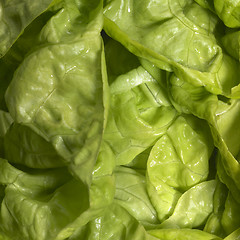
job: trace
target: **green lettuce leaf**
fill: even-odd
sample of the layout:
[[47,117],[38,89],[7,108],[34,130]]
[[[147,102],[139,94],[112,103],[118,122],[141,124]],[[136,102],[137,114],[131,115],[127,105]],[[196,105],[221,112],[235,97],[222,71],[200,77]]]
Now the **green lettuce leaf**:
[[216,189],[214,193],[213,200],[213,212],[209,217],[204,227],[204,231],[209,233],[214,234],[221,237],[225,237],[226,235],[226,233],[223,228],[222,223],[222,219],[223,213],[225,210],[225,203],[227,198],[228,192],[228,190],[226,186],[218,180],[217,182]]
[[[173,210],[182,192],[207,179],[209,171],[209,164],[208,162],[212,152],[213,146],[209,128],[206,124],[197,118],[187,116],[183,117],[180,115],[168,129],[166,133],[161,137],[153,147],[150,153],[147,164],[147,176],[148,192],[155,208],[157,210],[159,219],[163,220],[173,213]],[[197,131],[201,125],[201,131]]]
[[87,239],[91,240],[100,239],[107,239],[111,240],[120,239],[128,239],[151,240],[158,240],[153,236],[148,234],[141,224],[133,217],[129,214],[126,210],[116,203],[111,204],[105,211],[102,216],[97,218],[90,222],[82,228],[80,228],[77,232],[68,239],[73,240],[83,240]]
[[240,27],[240,2],[237,0],[238,1],[228,0],[214,0],[214,7],[216,12],[225,25],[229,27],[234,28]]
[[47,140],[51,142],[56,150],[68,163],[73,174],[89,184],[91,180],[91,173],[96,160],[100,145],[104,122],[104,105],[106,105],[106,75],[104,71],[104,63],[103,47],[100,32],[102,28],[101,1],[88,2],[82,1],[62,1],[60,5],[61,9],[44,25],[39,35],[41,43],[37,49],[29,54],[24,60],[15,73],[6,93],[6,101],[10,112],[16,122],[27,125]]
[[[181,3],[177,1],[140,1],[133,3],[129,0],[122,1],[118,0],[106,2],[104,13],[105,18],[104,25],[104,29],[111,37],[119,41],[137,56],[145,58],[149,60],[161,68],[170,71],[174,71],[177,76],[196,86],[204,86],[207,90],[216,94],[220,94],[239,97],[239,93],[232,92],[235,87],[239,88],[239,79],[236,77],[232,78],[227,75],[232,72],[226,69],[229,65],[239,72],[239,67],[233,58],[226,56],[218,42],[218,33],[215,37],[215,32],[219,32],[219,21],[217,17],[208,10],[201,7],[193,1],[182,1]],[[161,8],[157,7],[161,3]]]
[[4,97],[5,92],[7,88],[13,77],[14,73],[24,59],[25,56],[31,52],[33,48],[35,48],[38,44],[39,40],[38,38],[39,32],[53,14],[52,12],[46,11],[38,17],[26,27],[24,31],[20,36],[14,43],[7,53],[0,59],[0,69],[1,73],[0,78],[0,82],[1,86],[0,91],[0,108],[4,110],[8,111],[6,105]]
[[213,11],[214,12],[215,11],[214,8],[214,1],[212,0],[213,1],[201,0],[195,0],[199,5],[203,7]]
[[226,198],[225,208],[222,217],[221,221],[223,228],[227,234],[228,235],[233,232],[239,228],[240,228],[240,205],[233,197],[231,193],[229,193],[227,199]]
[[233,232],[233,233],[229,235],[225,238],[223,239],[226,240],[239,240],[240,238],[240,228],[238,228],[238,229]]
[[58,155],[52,145],[39,135],[35,133],[32,129],[22,125],[14,123],[10,128],[6,134],[4,138],[4,157],[10,162],[19,164],[24,165],[31,168],[54,168],[63,166],[66,164],[63,158]]
[[11,125],[13,121],[13,120],[9,113],[4,111],[0,110],[0,157],[4,157],[4,137],[6,133]]
[[221,238],[219,238],[216,236],[205,232],[200,230],[194,229],[161,229],[159,230],[151,230],[147,232],[150,233],[150,234],[162,240],[170,240],[174,239],[179,240],[193,240],[191,239],[198,240],[221,240]]
[[170,106],[163,105],[162,97],[159,93],[160,86],[158,82],[141,66],[132,70],[126,74],[121,75],[110,85],[110,95],[111,93],[109,116],[106,128],[104,134],[104,139],[111,147],[116,157],[116,165],[122,165],[130,163],[136,156],[154,144],[157,139],[165,133],[168,127],[175,118],[177,114],[175,110]]
[[213,198],[214,192],[216,188],[216,183],[215,179],[210,181],[206,181],[198,184],[191,188],[182,195],[179,199],[173,212],[171,216],[163,222],[160,226],[160,228],[196,228],[202,226],[207,220],[207,219],[213,210]]
[[221,39],[221,41],[225,49],[228,53],[229,54],[237,60],[239,61],[240,58],[239,53],[239,45],[240,31],[236,30],[237,31],[230,31],[226,32],[226,33]]
[[109,39],[105,45],[105,53],[107,70],[108,76],[108,81],[110,85],[119,75],[125,74],[134,69],[138,67],[139,67],[140,63],[137,57],[131,53],[118,42],[113,40],[114,39]]
[[208,121],[214,141],[214,145],[219,149],[220,153],[218,160],[218,173],[220,180],[224,182],[231,191],[237,201],[239,198],[239,177],[240,166],[238,161],[240,148],[239,143],[239,133],[238,129],[239,115],[239,100],[229,99],[211,94],[201,87],[197,88],[188,83],[185,83],[180,79],[173,76],[170,80],[170,92],[173,103],[181,111],[193,114]]
[[123,207],[136,219],[144,226],[150,224],[155,224],[159,223],[156,212],[150,201],[148,194],[147,195],[146,181],[144,176],[129,168],[123,167],[119,167],[115,169],[114,174],[116,183],[115,202],[116,202]]
[[28,0],[15,0],[11,1],[3,1],[0,6],[1,17],[0,20],[0,39],[1,43],[0,50],[0,57],[2,57],[9,49],[16,40],[22,33],[27,26],[37,17],[45,11],[51,4],[52,0],[44,0],[40,2],[35,2]]
[[[0,179],[1,185],[5,186],[4,194],[5,194],[1,202],[0,220],[1,224],[1,231],[8,235],[12,239],[51,239],[67,224],[73,220],[83,211],[88,207],[88,196],[86,186],[79,181],[71,179],[72,178],[66,168],[62,168],[42,171],[32,171],[31,169],[23,171],[16,168],[11,165],[5,160],[1,158],[1,175]],[[69,199],[71,199],[71,204],[68,203]]]
[[231,240],[240,239],[240,177],[240,137],[239,123],[240,119],[239,10],[238,1],[228,0],[138,0],[57,0],[32,3],[27,0],[3,0],[0,5],[0,73],[0,239],[33,240],[107,240],[133,239],[148,240],[222,239]]
[[57,235],[56,240],[64,240],[73,236],[78,235],[78,232],[87,225],[87,224],[95,219],[104,215],[105,209],[108,209],[113,201],[115,192],[115,179],[113,174],[113,170],[115,166],[115,161],[113,156],[113,152],[111,150],[109,146],[106,142],[102,141],[102,142],[97,160],[92,173],[92,181],[91,185],[89,189],[89,208],[81,214],[73,221],[63,228]]

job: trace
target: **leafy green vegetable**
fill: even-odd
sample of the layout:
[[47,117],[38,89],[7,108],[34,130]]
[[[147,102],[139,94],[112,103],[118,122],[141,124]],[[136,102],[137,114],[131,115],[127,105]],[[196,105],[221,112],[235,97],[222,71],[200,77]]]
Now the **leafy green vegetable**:
[[208,121],[210,126],[215,144],[221,154],[218,158],[219,163],[218,172],[220,179],[230,188],[237,199],[238,199],[239,189],[239,174],[240,166],[238,161],[239,147],[239,138],[238,127],[237,127],[239,119],[239,99],[221,99],[220,97],[212,95],[203,88],[196,88],[187,83],[183,83],[183,81],[178,78],[174,77],[170,79],[171,85],[171,92],[172,100],[177,103],[177,109],[180,105],[180,111],[193,114]]
[[218,0],[214,0],[214,5],[216,12],[221,19],[222,19],[226,26],[234,28],[235,27],[239,27],[240,25],[240,19],[239,15],[240,11],[240,2],[238,1],[227,0],[227,1]]
[[215,180],[205,181],[207,182],[200,183],[186,191],[179,199],[171,216],[160,225],[161,228],[173,228],[177,227],[184,228],[194,228],[199,227],[204,224],[207,218],[213,209],[213,194],[215,190],[216,184]]
[[44,139],[29,128],[25,126],[14,123],[10,128],[6,134],[4,138],[4,150],[5,156],[8,160],[10,162],[21,164],[23,164],[28,167],[35,168],[54,168],[64,166],[64,161],[56,152],[52,145]]
[[227,197],[228,191],[227,187],[218,180],[217,182],[216,189],[214,193],[213,200],[213,212],[209,217],[205,226],[204,227],[204,231],[214,234],[221,237],[224,237],[226,234],[222,226],[221,220],[225,206],[225,202]]
[[[177,76],[191,83],[195,86],[203,86],[208,90],[216,94],[235,95],[235,88],[239,89],[238,85],[239,81],[237,77],[231,79],[225,72],[228,65],[235,68],[239,71],[239,67],[234,64],[235,60],[225,55],[217,40],[218,35],[215,36],[215,32],[218,32],[219,20],[213,13],[201,7],[193,1],[160,1],[142,0],[131,5],[127,0],[124,1],[116,0],[107,2],[104,10],[105,20],[105,24],[104,28],[109,35],[120,42],[136,55],[147,59],[154,63],[161,68],[170,71],[174,71]],[[227,81],[229,86],[224,86]],[[161,8],[157,7],[161,3]],[[231,85],[232,79],[234,81]]]
[[240,238],[240,229],[239,228],[231,234],[226,237],[225,240],[234,240],[232,239],[239,240]]
[[192,229],[162,229],[160,230],[153,230],[149,231],[150,234],[161,239],[166,240],[179,239],[179,240],[183,239],[190,240],[194,239],[199,240],[220,240],[222,239],[215,236],[199,230],[195,229],[191,230]]
[[4,137],[8,129],[13,121],[13,120],[8,112],[7,112],[0,110],[0,157],[3,157],[4,155]]
[[52,1],[50,0],[44,0],[40,2],[34,2],[27,0],[15,0],[13,1],[3,1],[0,6],[1,16],[1,21],[0,19],[1,24],[0,39],[1,43],[0,52],[1,57],[6,53],[19,36],[30,23],[37,17],[44,12],[48,8]]
[[0,6],[0,201],[0,240],[83,240],[87,239],[110,240],[173,240],[233,240],[240,239],[240,96],[240,53],[240,14],[239,1],[227,0],[137,0],[59,0],[34,2],[27,0],[2,0]]
[[223,228],[227,234],[231,233],[239,227],[240,217],[239,213],[240,211],[239,203],[234,200],[234,199],[230,192],[225,203],[225,209],[223,213],[222,220],[221,220]]
[[[182,192],[187,190],[198,183],[207,179],[208,173],[208,160],[210,156],[212,148],[211,147],[212,143],[211,142],[209,131],[201,121],[197,119],[188,117],[184,118],[182,116],[177,118],[173,124],[168,129],[165,135],[161,137],[151,150],[147,164],[148,182],[148,191],[154,205],[158,212],[158,216],[161,220],[164,219],[171,214],[176,203]],[[201,131],[200,135],[196,132],[200,125],[202,129],[206,128],[205,132]]]
[[104,213],[101,217],[97,218],[91,222],[88,223],[85,227],[81,229],[75,234],[70,238],[71,240],[82,239],[90,239],[94,240],[98,238],[99,239],[128,239],[151,240],[156,240],[158,239],[148,234],[141,224],[134,218],[123,208],[119,204],[113,203]]
[[164,134],[169,126],[177,115],[176,111],[170,106],[162,105],[161,96],[158,91],[159,85],[157,81],[141,66],[125,74],[119,76],[111,85],[110,92],[111,96],[110,101],[110,108],[108,122],[104,135],[104,140],[108,142],[116,157],[116,165],[128,164],[139,154],[154,144],[157,138],[158,138]]
[[146,182],[145,177],[133,170],[128,168],[118,167],[114,172],[116,183],[115,202],[116,202],[127,210],[134,217],[140,222],[144,225],[144,223],[156,224],[158,223],[157,214],[151,203],[147,193]]
[[[29,126],[43,136],[47,141],[51,141],[57,151],[66,161],[70,163],[71,170],[78,176],[86,182],[90,183],[90,174],[92,170],[100,144],[101,136],[103,129],[103,117],[104,113],[103,102],[103,81],[105,81],[105,77],[101,67],[102,61],[102,43],[99,33],[101,29],[101,13],[100,15],[101,3],[94,4],[92,19],[85,19],[89,16],[79,15],[78,5],[73,1],[68,1],[64,8],[51,18],[43,28],[39,34],[43,43],[34,51],[26,57],[15,73],[6,93],[6,101],[9,110],[14,119],[18,122]],[[86,158],[93,160],[86,162]],[[83,23],[78,20],[82,19]]]

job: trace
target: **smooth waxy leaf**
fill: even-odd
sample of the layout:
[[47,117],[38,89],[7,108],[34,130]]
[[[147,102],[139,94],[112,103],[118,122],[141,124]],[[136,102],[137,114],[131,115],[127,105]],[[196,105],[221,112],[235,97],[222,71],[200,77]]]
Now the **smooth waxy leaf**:
[[239,41],[240,33],[237,29],[236,31],[230,31],[225,34],[222,38],[221,40],[223,44],[224,47],[228,53],[229,54],[236,59],[239,60]]
[[239,240],[240,238],[240,229],[238,229],[231,234],[225,238],[223,239],[226,240]]

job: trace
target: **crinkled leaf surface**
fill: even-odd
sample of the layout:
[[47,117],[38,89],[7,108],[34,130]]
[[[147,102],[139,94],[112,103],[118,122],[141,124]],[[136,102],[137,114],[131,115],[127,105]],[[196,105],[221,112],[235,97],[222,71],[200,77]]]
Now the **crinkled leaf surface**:
[[15,71],[24,59],[25,56],[38,44],[39,40],[38,38],[39,32],[53,14],[49,11],[46,11],[38,17],[26,27],[24,31],[21,35],[15,42],[9,50],[0,60],[0,69],[1,73],[0,78],[0,108],[7,111],[7,109],[4,97],[5,92],[8,86],[12,79],[13,75]]
[[221,19],[222,19],[225,25],[229,27],[234,28],[240,27],[240,2],[239,0],[235,1],[231,0],[214,0],[214,7],[216,12],[220,18]]
[[191,239],[198,240],[220,240],[222,239],[217,237],[217,236],[195,229],[162,229],[158,230],[152,230],[148,231],[150,234],[162,240],[170,240],[174,239],[179,240],[193,240]]
[[[210,131],[205,124],[198,119],[186,116],[186,119],[180,115],[168,129],[166,133],[159,139],[152,149],[150,153],[147,165],[148,193],[158,213],[159,220],[163,220],[171,214],[182,192],[187,190],[198,183],[207,179],[208,173],[208,162],[213,148]],[[197,128],[201,125],[202,131],[205,127],[205,131],[198,132]]]
[[126,211],[126,210],[116,203],[114,203],[107,208],[102,216],[90,222],[83,228],[79,229],[79,231],[69,239],[74,240],[83,240],[87,239],[91,240],[100,239],[107,239],[111,240],[120,239],[128,239],[151,240],[158,240],[153,236],[148,234],[141,224]]
[[131,169],[124,167],[118,167],[114,172],[116,184],[115,201],[116,202],[123,207],[135,218],[144,225],[144,223],[156,224],[158,223],[157,214],[151,203],[147,193],[146,181],[144,176]]
[[[224,55],[220,46],[217,42],[217,37],[214,33],[218,30],[218,20],[216,16],[208,10],[201,7],[193,1],[160,1],[144,0],[136,2],[129,0],[122,1],[117,0],[107,2],[104,11],[105,19],[104,28],[109,35],[119,41],[132,52],[141,57],[146,58],[161,68],[169,71],[173,71],[185,81],[189,82],[197,86],[204,86],[210,91],[217,94],[231,95],[233,88],[239,84],[239,79],[235,76],[233,84],[230,84],[233,79],[224,74],[228,65],[233,66],[235,60]],[[226,81],[230,86],[225,87]],[[235,68],[239,71],[239,66],[235,66]]]
[[109,117],[104,136],[104,140],[107,141],[113,150],[116,157],[116,165],[126,164],[130,162],[140,153],[149,147],[153,145],[156,140],[165,133],[168,127],[175,118],[177,114],[175,110],[170,106],[166,106],[162,105],[161,96],[159,92],[160,87],[157,81],[141,66],[132,70],[126,74],[120,76],[111,84],[110,91],[111,95],[110,104]]
[[[86,187],[81,181],[71,180],[71,176],[68,172],[66,168],[62,168],[42,171],[33,171],[25,172],[15,168],[5,160],[1,158],[1,176],[0,180],[1,184],[5,186],[5,194],[1,203],[1,213],[0,217],[1,225],[1,230],[6,233],[9,237],[16,239],[51,239],[67,224],[73,220],[83,211],[88,207],[88,196]],[[69,204],[69,199],[71,199],[71,204]]]
[[210,181],[207,181],[200,183],[186,191],[179,199],[172,215],[159,226],[162,228],[194,228],[199,227],[206,222],[208,216],[212,213],[213,209],[213,195],[216,187],[216,183],[215,179]]
[[179,109],[187,113],[192,113],[199,117],[207,120],[210,126],[214,141],[215,146],[218,148],[221,154],[218,166],[220,178],[232,191],[235,196],[237,201],[239,194],[239,177],[240,166],[238,162],[239,146],[239,134],[238,130],[239,116],[239,100],[234,100],[211,94],[203,88],[197,88],[187,83],[185,83],[176,77],[172,77],[170,81],[171,83],[170,90],[173,101],[178,104],[172,103]]
[[66,164],[63,158],[58,155],[53,147],[51,143],[47,142],[46,140],[36,133],[30,128],[26,126],[18,124],[13,124],[10,128],[6,134],[4,138],[4,157],[9,161],[15,163],[22,164],[28,167],[35,168],[54,168],[63,166]]
[[[238,24],[238,1],[172,0],[56,0],[49,2],[34,3],[20,0],[0,2],[0,21],[4,22],[0,28],[0,55],[4,55],[0,61],[0,239],[32,240],[135,239],[151,240],[220,239],[235,240],[239,238],[240,171],[239,106],[240,89],[239,84],[240,67],[239,62],[239,29],[230,29]],[[107,76],[110,84],[108,89]]]
[[1,1],[0,8],[1,15],[0,16],[0,42],[1,40],[0,54],[1,58],[8,50],[28,25],[37,17],[48,8],[52,1],[53,0],[46,0],[38,1],[34,2],[30,0],[17,0],[9,1],[5,0]]
[[105,88],[106,80],[102,68],[103,63],[102,44],[100,33],[102,25],[101,5],[100,1],[95,2],[91,7],[92,2],[80,1],[73,1],[67,2],[63,1],[61,10],[54,15],[43,28],[40,34],[40,38],[43,43],[34,51],[26,57],[15,73],[12,81],[7,91],[6,98],[7,105],[11,114],[17,122],[27,125],[43,136],[46,140],[51,142],[59,154],[68,161],[72,172],[86,182],[90,183],[90,175],[99,149],[103,127],[104,112],[103,101],[103,88]]

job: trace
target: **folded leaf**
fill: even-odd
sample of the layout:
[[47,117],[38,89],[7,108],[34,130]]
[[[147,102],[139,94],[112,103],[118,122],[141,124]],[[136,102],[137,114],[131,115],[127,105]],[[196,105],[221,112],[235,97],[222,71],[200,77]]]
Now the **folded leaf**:
[[[6,161],[6,160],[2,159],[0,161],[1,168],[0,180],[1,186],[5,186],[4,195],[1,201],[0,221],[1,225],[0,230],[12,239],[53,239],[60,230],[67,224],[72,221],[83,211],[88,207],[88,197],[87,190],[83,183],[72,179],[66,168],[62,168],[40,171],[33,171],[29,169],[27,173],[12,166]],[[71,198],[71,204],[68,203]]]
[[11,124],[12,124],[13,120],[9,113],[4,111],[0,110],[0,157],[4,157],[4,137],[7,131]]
[[[159,220],[163,220],[171,214],[182,192],[187,190],[198,183],[207,179],[208,173],[208,163],[213,147],[209,129],[205,124],[196,118],[186,116],[185,118],[180,115],[168,129],[165,135],[162,136],[153,147],[149,156],[147,167],[148,191],[151,199],[158,213]],[[201,132],[197,130],[201,126]]]
[[226,66],[234,67],[239,73],[239,68],[233,59],[228,57],[224,54],[220,45],[218,45],[218,36],[214,34],[218,31],[219,22],[217,17],[208,10],[201,7],[193,1],[165,1],[140,1],[132,3],[130,0],[114,0],[106,3],[104,11],[105,20],[104,25],[105,31],[113,38],[120,42],[136,55],[147,59],[163,69],[174,72],[179,77],[195,86],[204,86],[207,90],[216,94],[222,94],[228,96],[232,95],[239,97],[239,92],[236,94],[234,88],[239,85],[239,80],[236,76],[232,78],[228,75],[232,72]]
[[92,240],[99,239],[107,239],[111,240],[120,239],[127,239],[150,240],[158,240],[153,236],[148,234],[141,224],[134,218],[123,208],[119,204],[114,203],[109,206],[101,217],[95,219],[82,228],[81,228],[73,235],[68,239],[73,240],[83,240],[87,239]]
[[223,228],[227,234],[227,235],[230,234],[239,228],[240,228],[240,204],[237,202],[236,202],[231,193],[229,193],[225,204],[225,209],[223,213],[221,221]]
[[4,138],[4,148],[5,158],[12,163],[16,163],[24,165],[28,167],[35,168],[53,168],[60,167],[65,165],[64,159],[57,154],[51,143],[48,142],[43,138],[34,132],[31,128],[18,124],[13,124],[10,128],[6,134]]
[[53,0],[44,0],[40,2],[35,2],[28,0],[16,0],[12,1],[3,1],[0,6],[1,17],[0,20],[0,39],[1,43],[0,50],[0,57],[2,57],[8,50],[28,25],[37,17],[48,8],[52,1]]
[[208,217],[213,211],[213,196],[216,186],[216,180],[206,181],[207,182],[200,183],[186,191],[179,199],[172,215],[160,225],[160,228],[195,228],[199,227],[205,223]]
[[221,237],[225,237],[227,235],[226,234],[222,226],[221,220],[225,206],[226,199],[228,194],[228,190],[226,186],[219,181],[217,181],[216,189],[214,193],[213,200],[213,212],[209,217],[204,227],[204,231],[209,233],[214,234]]
[[239,134],[238,130],[239,114],[239,100],[234,100],[211,94],[203,88],[197,88],[173,76],[170,81],[172,85],[170,89],[172,99],[175,106],[182,111],[193,114],[208,121],[214,141],[214,145],[219,149],[221,156],[219,156],[218,172],[220,180],[224,182],[231,190],[237,201],[238,201],[240,192],[239,189],[239,176],[240,166],[238,161],[240,148],[239,143]]
[[162,105],[163,101],[161,101],[162,97],[159,93],[160,86],[156,80],[141,66],[132,70],[126,74],[120,76],[111,84],[110,91],[111,96],[108,122],[104,134],[104,139],[111,147],[116,157],[116,165],[122,165],[130,163],[137,155],[153,145],[156,140],[165,133],[168,127],[175,118],[177,114],[175,110],[170,106]]
[[240,228],[238,228],[238,229],[233,232],[233,233],[229,235],[225,238],[223,239],[226,240],[239,240],[240,238]]
[[157,224],[158,222],[157,216],[156,212],[151,203],[147,193],[146,185],[146,181],[144,176],[131,169],[123,167],[118,167],[114,172],[116,184],[115,201],[116,202],[123,207],[136,219],[144,225],[147,224]]
[[9,110],[15,121],[29,126],[35,131],[53,144],[56,150],[68,163],[73,174],[89,184],[91,180],[91,175],[96,159],[100,145],[101,137],[103,130],[106,81],[106,76],[103,65],[105,64],[104,59],[102,41],[100,35],[101,27],[102,29],[101,1],[88,2],[82,1],[64,1],[60,4],[61,10],[52,17],[42,29],[39,36],[43,44],[26,57],[14,75],[13,79],[7,90],[6,96],[6,100]]
[[161,229],[159,230],[151,230],[147,232],[150,233],[150,234],[162,240],[173,240],[171,239],[180,240],[193,240],[191,239],[198,240],[221,240],[221,238],[219,238],[216,236],[205,232],[200,230],[194,229]]
[[238,1],[228,0],[214,0],[214,5],[216,12],[218,15],[223,21],[226,26],[234,28],[239,27],[240,27],[240,2],[237,0]]

